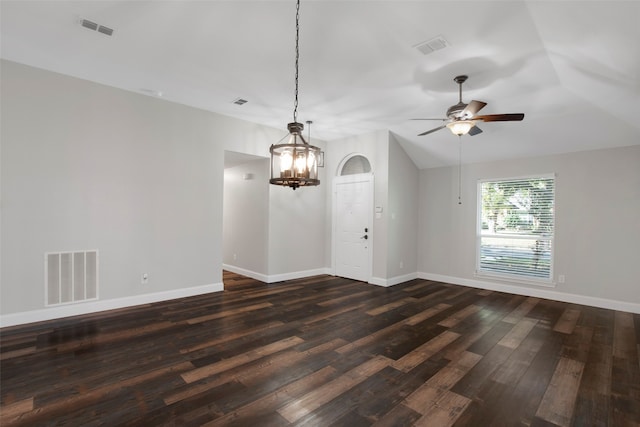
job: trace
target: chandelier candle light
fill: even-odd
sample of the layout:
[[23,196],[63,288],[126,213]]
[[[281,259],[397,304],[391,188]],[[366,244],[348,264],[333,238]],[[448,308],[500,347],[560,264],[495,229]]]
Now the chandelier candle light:
[[[291,187],[294,191],[297,187],[307,186],[316,186],[320,184],[318,177],[318,162],[321,152],[320,148],[310,145],[304,138],[302,134],[304,128],[303,124],[297,122],[298,92],[299,44],[299,18],[300,0],[297,0],[296,13],[295,63],[295,96],[293,116],[293,122],[287,124],[287,128],[290,134],[286,136],[278,143],[270,146],[271,160],[271,184]],[[279,143],[286,138],[288,139],[287,143]]]

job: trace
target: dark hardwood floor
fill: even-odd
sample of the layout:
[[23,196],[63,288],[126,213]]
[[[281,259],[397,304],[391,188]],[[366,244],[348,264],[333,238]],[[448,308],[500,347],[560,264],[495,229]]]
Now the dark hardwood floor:
[[385,288],[330,276],[321,276],[269,285],[225,272],[225,292],[1,330],[1,425],[103,426],[202,426],[447,426],[640,426],[640,315],[420,280]]

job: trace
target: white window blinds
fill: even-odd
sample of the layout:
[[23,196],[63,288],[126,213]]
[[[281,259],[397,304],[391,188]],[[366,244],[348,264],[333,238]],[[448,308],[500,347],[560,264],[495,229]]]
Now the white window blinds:
[[554,203],[555,180],[553,176],[546,176],[488,181],[479,181],[478,188],[477,270],[479,274],[496,275],[518,279],[551,282],[553,273]]

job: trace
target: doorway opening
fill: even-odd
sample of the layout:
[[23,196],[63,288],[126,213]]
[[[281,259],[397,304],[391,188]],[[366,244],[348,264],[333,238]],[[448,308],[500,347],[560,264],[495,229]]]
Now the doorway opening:
[[241,274],[262,281],[267,273],[268,259],[269,197],[268,179],[269,171],[269,158],[229,151],[225,151],[224,168],[222,243],[222,253],[223,269],[237,274]]

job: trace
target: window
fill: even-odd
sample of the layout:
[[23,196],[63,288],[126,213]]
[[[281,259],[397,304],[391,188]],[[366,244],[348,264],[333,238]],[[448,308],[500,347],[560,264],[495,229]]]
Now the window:
[[477,267],[477,273],[485,275],[501,276],[506,278],[530,280],[551,283],[553,276],[554,198],[554,188],[555,180],[553,176],[547,176],[487,181],[480,181],[478,185]]
[[355,174],[368,173],[372,170],[369,162],[367,158],[363,156],[359,155],[354,155],[345,162],[341,170],[340,175],[342,176]]

